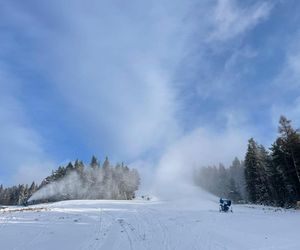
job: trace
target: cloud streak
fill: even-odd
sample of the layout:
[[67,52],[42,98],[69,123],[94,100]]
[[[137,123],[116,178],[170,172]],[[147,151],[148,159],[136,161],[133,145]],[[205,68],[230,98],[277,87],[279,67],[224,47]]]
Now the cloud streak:
[[219,0],[215,9],[213,13],[212,23],[214,28],[208,39],[209,42],[214,41],[225,41],[227,40],[243,34],[250,29],[255,27],[258,23],[262,21],[268,17],[273,6],[268,2],[261,2],[252,6],[239,7],[239,2],[234,0]]

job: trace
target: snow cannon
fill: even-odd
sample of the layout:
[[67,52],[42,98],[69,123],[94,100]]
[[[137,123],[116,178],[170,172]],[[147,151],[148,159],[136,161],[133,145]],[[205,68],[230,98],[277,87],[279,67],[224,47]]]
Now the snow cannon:
[[35,200],[27,199],[29,200],[25,200],[23,203],[23,206],[27,207],[28,206],[36,204],[36,201]]
[[220,198],[219,205],[219,212],[233,212],[232,208],[231,204],[232,206],[232,203],[230,199],[226,199]]

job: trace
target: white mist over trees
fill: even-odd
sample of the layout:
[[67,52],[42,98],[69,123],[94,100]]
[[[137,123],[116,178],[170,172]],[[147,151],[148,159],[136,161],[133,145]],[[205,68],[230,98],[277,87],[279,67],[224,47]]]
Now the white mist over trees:
[[135,193],[138,189],[140,184],[140,179],[139,174],[136,169],[131,169],[122,163],[112,166],[107,157],[101,166],[99,162],[95,156],[93,156],[89,165],[85,166],[83,162],[77,159],[74,163],[70,162],[67,166],[60,166],[57,170],[53,171],[51,175],[45,178],[39,186],[33,182],[31,186],[25,185],[21,185],[5,188],[1,184],[0,189],[0,204],[5,205],[20,205],[25,204],[29,201],[34,203],[39,202],[45,202],[74,199],[125,199],[127,200],[135,198]]
[[135,191],[137,191],[140,183],[140,177],[136,169],[130,169],[122,163],[112,167],[107,157],[101,167],[95,155],[93,156],[88,168],[86,167],[82,161],[76,160],[74,164],[70,163],[65,167],[60,167],[49,176],[44,179],[39,189],[29,200],[30,201],[38,200],[45,201],[53,201],[75,199],[133,199],[135,196]]
[[206,192],[202,192],[193,182],[195,175],[194,170],[199,166],[213,166],[213,164],[224,161],[226,164],[230,163],[235,155],[241,157],[244,153],[245,149],[244,145],[248,137],[238,129],[229,129],[224,133],[219,133],[218,135],[208,128],[199,128],[188,133],[179,139],[169,147],[165,151],[158,164],[156,173],[153,191],[154,194],[160,197],[169,199],[173,197],[174,199],[187,197],[205,200]]
[[219,164],[219,167],[213,166],[203,167],[195,169],[194,177],[194,181],[196,185],[198,185],[211,193],[220,197],[226,197],[231,199],[236,202],[239,202],[247,199],[247,194],[245,188],[246,185],[244,173],[245,171],[244,163],[237,158],[235,158],[229,168],[225,168],[224,164]]

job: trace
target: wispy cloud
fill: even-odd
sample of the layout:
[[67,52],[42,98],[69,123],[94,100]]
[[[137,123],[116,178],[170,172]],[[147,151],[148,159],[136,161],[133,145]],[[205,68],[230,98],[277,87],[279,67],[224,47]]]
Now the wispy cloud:
[[[134,2],[123,7],[107,2],[107,3],[94,3],[93,10],[87,7],[87,12],[82,10],[82,5],[75,5],[65,10],[66,17],[65,22],[67,26],[72,27],[67,33],[60,33],[55,37],[51,32],[42,51],[49,55],[51,67],[48,67],[49,60],[44,66],[47,73],[53,80],[59,95],[63,98],[70,111],[70,119],[78,121],[78,126],[93,148],[101,148],[119,157],[134,158],[151,150],[161,148],[180,133],[175,116],[176,110],[176,93],[171,84],[172,72],[180,51],[182,40],[179,36],[182,18],[184,11],[178,2],[170,4],[151,4],[147,7]],[[110,13],[106,13],[106,9],[110,9]],[[140,15],[141,10],[144,14]]]
[[208,36],[208,41],[225,41],[229,39],[233,38],[244,33],[253,27],[266,18],[267,18],[272,8],[272,4],[268,2],[261,2],[252,6],[238,6],[241,4],[237,1],[233,0],[219,0],[217,5],[213,13],[212,23],[213,27],[213,32]]
[[[284,56],[282,62],[282,66],[279,72],[275,75],[271,85],[272,89],[272,97],[275,100],[272,104],[272,109],[271,109],[274,126],[278,121],[278,116],[281,114],[285,114],[288,118],[292,120],[294,125],[296,126],[300,124],[299,111],[300,113],[300,100],[299,96],[300,78],[300,48],[299,44],[300,32],[298,31],[296,35],[292,36],[288,41],[288,45],[284,49]],[[285,100],[289,100],[288,102]]]
[[283,60],[283,66],[277,76],[274,82],[275,85],[280,85],[284,89],[288,90],[292,89],[297,88],[300,86],[300,48],[299,44],[300,32],[299,30],[298,33],[294,36],[289,39],[289,43],[288,46],[286,46],[284,50],[285,54]]
[[[1,169],[2,183],[7,184],[13,182],[23,182],[28,183],[34,180],[41,180],[42,174],[45,174],[44,170],[48,170],[51,163],[50,157],[46,153],[43,146],[44,142],[42,137],[32,128],[31,121],[27,117],[26,111],[24,109],[21,102],[16,97],[21,94],[19,87],[20,81],[10,75],[2,64],[0,75],[0,85],[1,89],[0,96],[0,147]],[[32,172],[32,176],[28,174]]]

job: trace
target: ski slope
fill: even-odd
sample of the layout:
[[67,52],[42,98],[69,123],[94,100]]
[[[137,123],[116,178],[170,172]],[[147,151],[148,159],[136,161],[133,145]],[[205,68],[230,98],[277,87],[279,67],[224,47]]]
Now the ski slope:
[[294,210],[288,211],[279,209],[241,205],[233,207],[235,213],[219,213],[217,200],[211,198],[202,202],[193,199],[166,201],[146,201],[142,200],[128,201],[68,201],[32,206],[26,208],[20,207],[11,207],[0,210],[0,249],[6,250],[13,249],[31,250],[38,249],[101,249],[105,250],[118,249],[122,250],[165,249],[171,250],[180,249],[186,250],[193,249],[208,249],[213,250],[226,249],[235,250],[252,249],[258,250],[262,249],[299,250],[300,246],[299,234],[300,230],[300,213]]

